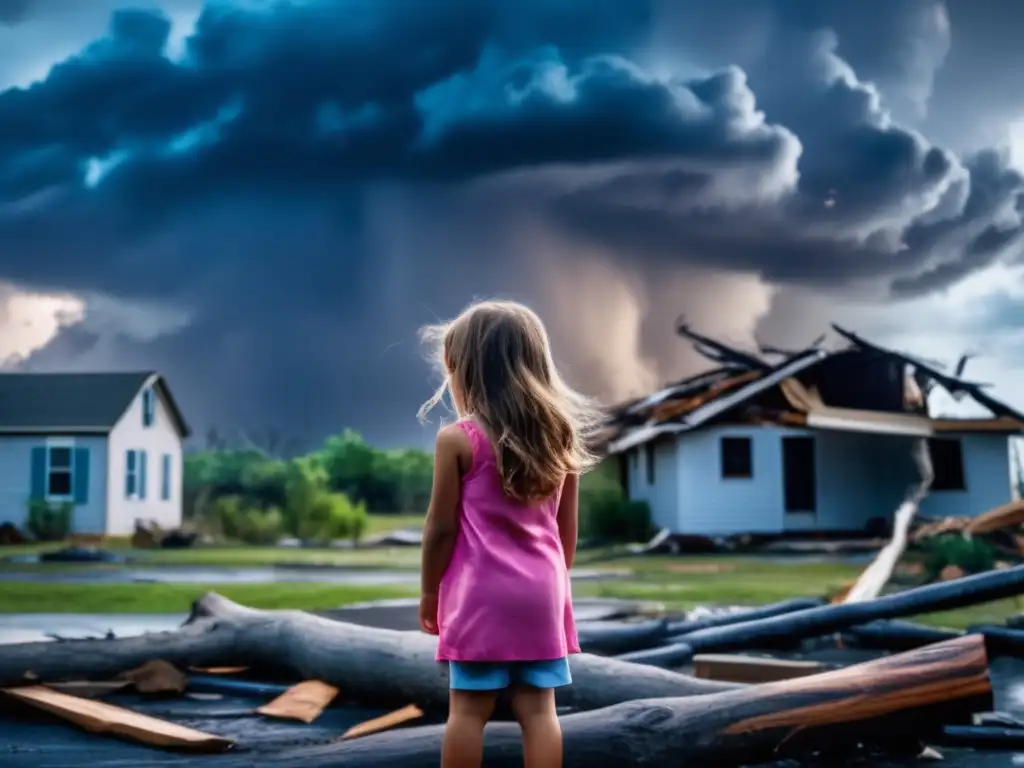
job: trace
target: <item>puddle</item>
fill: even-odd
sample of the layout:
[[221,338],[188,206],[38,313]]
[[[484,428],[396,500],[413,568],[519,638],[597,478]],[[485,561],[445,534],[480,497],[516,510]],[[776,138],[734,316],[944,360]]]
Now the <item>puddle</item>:
[[[373,585],[418,585],[420,578],[418,571],[381,570],[371,569],[260,567],[226,568],[182,566],[152,567],[103,567],[60,570],[0,571],[0,582],[65,583],[157,583],[180,584],[247,584],[270,583],[307,583]],[[612,571],[574,570],[571,577],[578,580],[616,578],[623,576],[624,572]]]
[[187,619],[187,614],[73,614],[35,613],[31,614],[0,614],[0,645],[51,640],[53,634],[66,638],[83,638],[102,637],[111,631],[118,637],[136,636],[149,632],[176,630]]

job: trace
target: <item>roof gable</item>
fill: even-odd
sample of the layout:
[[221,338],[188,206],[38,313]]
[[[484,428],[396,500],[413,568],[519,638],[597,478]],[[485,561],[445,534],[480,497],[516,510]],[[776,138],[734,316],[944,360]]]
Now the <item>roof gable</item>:
[[183,436],[187,436],[188,429],[163,379],[153,372],[126,372],[122,373],[0,373],[0,433],[83,432],[107,433],[120,419],[144,386],[152,380],[165,400]]

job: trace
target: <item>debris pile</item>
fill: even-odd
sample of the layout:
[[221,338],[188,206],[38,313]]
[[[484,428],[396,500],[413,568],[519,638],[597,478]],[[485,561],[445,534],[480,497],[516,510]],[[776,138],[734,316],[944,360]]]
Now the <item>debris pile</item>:
[[[899,619],[1024,593],[1024,565],[832,606],[823,599],[802,598],[749,609],[579,623],[583,653],[572,660],[574,684],[557,692],[565,738],[567,768],[642,763],[653,766],[714,763],[742,765],[867,744],[873,749],[918,754],[926,745],[963,744],[996,738],[975,728],[975,716],[993,711],[988,652],[1024,656],[1024,632],[1007,626],[981,626],[962,632],[925,627]],[[217,766],[269,765],[410,766],[433,764],[440,747],[440,725],[447,707],[447,667],[434,661],[436,639],[420,633],[358,625],[298,611],[258,611],[211,593],[197,601],[187,622],[177,631],[124,638],[71,640],[5,646],[0,654],[0,683],[5,695],[89,729],[194,752],[219,751]],[[386,713],[336,734],[328,742],[267,751],[213,728],[209,733],[97,700],[127,690],[162,696],[247,695],[266,699],[248,715],[311,724],[329,709],[350,702]],[[518,730],[500,718],[488,728],[486,762],[493,766],[521,765]],[[814,649],[841,647],[869,653],[853,666],[813,656]],[[1002,725],[1007,739],[1022,739],[1024,727]]]
[[131,538],[131,545],[134,549],[177,548],[184,548],[191,547],[198,538],[198,532],[184,529],[165,530],[154,520],[135,519],[134,532]]

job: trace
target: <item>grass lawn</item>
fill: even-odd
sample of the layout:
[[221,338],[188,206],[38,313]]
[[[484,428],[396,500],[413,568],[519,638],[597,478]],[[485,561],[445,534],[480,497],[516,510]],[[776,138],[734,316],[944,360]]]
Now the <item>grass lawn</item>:
[[[830,595],[860,574],[861,566],[838,562],[783,563],[751,557],[640,557],[605,560],[592,556],[581,559],[581,569],[628,571],[628,578],[577,581],[574,586],[574,595],[660,601],[670,608],[683,609],[705,604],[758,605],[794,597]],[[86,584],[5,582],[0,579],[0,612],[153,613],[186,611],[192,601],[206,590],[214,590],[244,604],[262,608],[328,608],[359,601],[416,595],[416,586],[295,583],[247,584],[160,584],[154,583]],[[276,562],[297,562],[296,555],[302,555],[301,562],[384,568],[418,567],[419,549],[367,550],[358,552],[236,547],[153,552],[161,563],[204,565],[267,565]],[[1024,599],[1012,599],[955,611],[916,617],[922,623],[959,628],[978,623],[1002,623],[1008,615],[1024,611]]]

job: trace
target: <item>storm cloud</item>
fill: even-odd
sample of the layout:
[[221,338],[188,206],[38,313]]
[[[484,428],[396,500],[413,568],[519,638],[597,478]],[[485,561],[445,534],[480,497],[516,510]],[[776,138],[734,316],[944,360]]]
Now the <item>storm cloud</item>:
[[156,367],[167,373],[199,428],[276,426],[309,440],[348,423],[385,442],[411,439],[416,399],[429,390],[413,343],[415,326],[453,312],[475,296],[499,294],[533,301],[551,320],[557,346],[579,384],[609,398],[649,385],[690,364],[670,333],[677,313],[749,337],[779,291],[802,289],[896,300],[945,289],[980,269],[1021,256],[1024,179],[1001,150],[954,151],[932,143],[910,118],[924,112],[957,32],[940,2],[901,0],[867,20],[839,2],[740,2],[726,12],[707,3],[610,0],[508,3],[491,0],[251,3],[207,2],[180,52],[171,52],[175,19],[158,11],[125,8],[111,15],[106,35],[51,68],[44,80],[0,92],[0,280],[26,289],[81,296],[88,310],[21,365],[32,368]]

